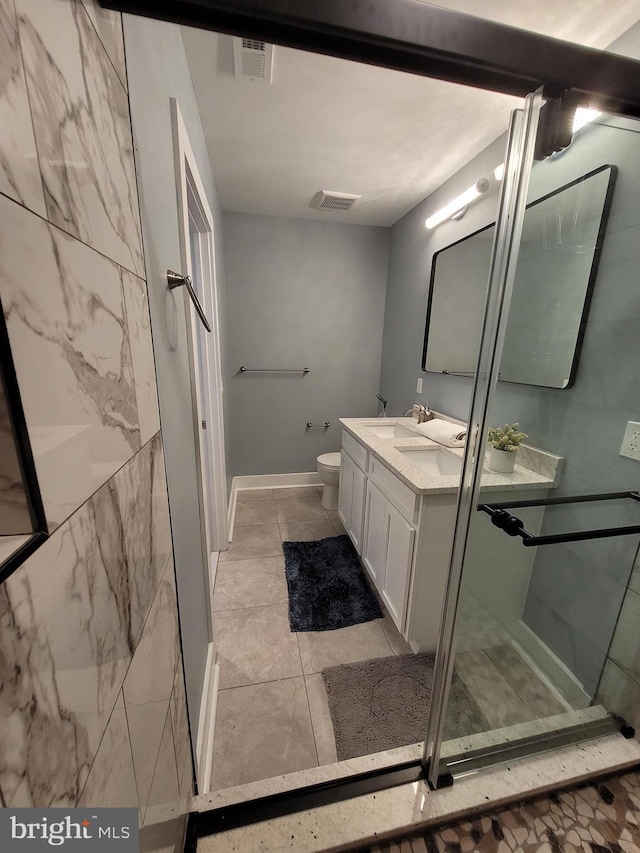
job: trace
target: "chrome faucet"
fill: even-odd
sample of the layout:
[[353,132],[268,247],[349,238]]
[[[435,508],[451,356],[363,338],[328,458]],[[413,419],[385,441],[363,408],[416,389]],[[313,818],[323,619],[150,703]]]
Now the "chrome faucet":
[[428,406],[428,402],[424,404],[415,402],[412,407],[404,412],[404,417],[417,415],[418,423],[423,423],[433,418],[434,417]]

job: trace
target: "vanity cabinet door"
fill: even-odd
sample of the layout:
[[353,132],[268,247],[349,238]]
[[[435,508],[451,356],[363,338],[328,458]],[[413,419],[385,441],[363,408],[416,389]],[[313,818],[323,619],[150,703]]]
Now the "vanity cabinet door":
[[385,566],[385,579],[382,597],[397,628],[402,632],[406,608],[407,594],[413,556],[413,549],[415,534],[415,530],[391,504],[387,503],[388,545]]
[[376,587],[380,593],[393,620],[400,631],[403,627],[406,607],[407,591],[413,556],[415,529],[372,483],[368,481],[365,514],[365,532],[363,550],[363,562]]
[[362,553],[362,535],[366,478],[364,474],[347,453],[343,449],[341,459],[341,463],[338,510],[339,516],[358,553]]
[[382,594],[384,584],[387,544],[387,500],[375,486],[368,481],[366,491],[365,520],[364,529],[363,562],[377,589]]

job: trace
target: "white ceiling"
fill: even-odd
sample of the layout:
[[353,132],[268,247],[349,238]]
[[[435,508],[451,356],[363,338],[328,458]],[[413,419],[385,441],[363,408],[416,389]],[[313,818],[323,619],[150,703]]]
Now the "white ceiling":
[[[194,85],[222,207],[227,210],[385,226],[391,225],[506,130],[510,110],[522,102],[512,97],[277,46],[274,55],[273,82],[269,85],[234,78],[231,37],[184,27],[183,32]],[[640,18],[638,0],[563,0],[441,0],[437,5],[603,49]],[[309,207],[312,197],[321,189],[363,195],[349,213],[318,211]]]

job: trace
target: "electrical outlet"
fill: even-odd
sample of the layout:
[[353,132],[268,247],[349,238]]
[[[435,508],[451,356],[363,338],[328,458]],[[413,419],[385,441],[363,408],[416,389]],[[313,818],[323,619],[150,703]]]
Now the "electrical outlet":
[[640,461],[640,423],[629,421],[624,434],[620,451],[620,455],[626,457]]
[[416,391],[417,395],[422,393],[423,385],[423,379],[418,377],[417,382]]

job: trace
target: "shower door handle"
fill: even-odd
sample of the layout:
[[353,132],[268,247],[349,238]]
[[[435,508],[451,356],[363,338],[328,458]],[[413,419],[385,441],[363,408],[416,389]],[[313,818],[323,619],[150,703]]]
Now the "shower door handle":
[[514,501],[490,504],[480,504],[477,509],[488,514],[493,524],[512,537],[521,536],[524,547],[534,547],[539,545],[558,544],[570,542],[637,534],[640,533],[640,524],[625,526],[575,531],[564,533],[545,535],[534,535],[526,530],[524,522],[509,511],[516,508],[541,507],[575,503],[587,503],[598,501],[629,499],[636,502],[640,502],[640,493],[635,491],[598,494],[536,500]]
[[185,285],[188,293],[190,297],[202,323],[210,334],[212,330],[203,309],[193,288],[191,277],[187,275],[182,275],[171,270],[167,270],[167,280],[170,290],[180,286]]

